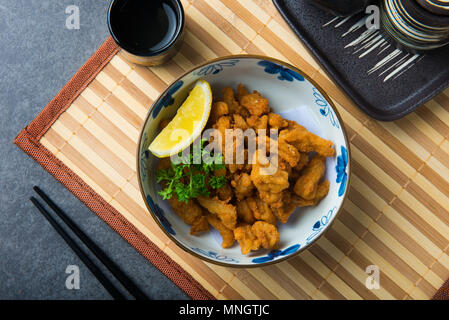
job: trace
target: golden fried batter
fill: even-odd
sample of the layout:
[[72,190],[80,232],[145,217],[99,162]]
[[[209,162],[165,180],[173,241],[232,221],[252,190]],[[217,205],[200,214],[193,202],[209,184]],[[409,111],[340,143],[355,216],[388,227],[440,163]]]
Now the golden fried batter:
[[235,240],[234,236],[234,232],[226,227],[214,214],[207,214],[206,217],[208,223],[219,232],[223,240],[222,243],[222,247],[224,248],[228,248],[232,246]]
[[336,153],[333,147],[333,143],[329,140],[326,140],[308,131],[303,127],[294,122],[289,121],[289,128],[281,131],[279,135],[279,139],[287,142],[293,145],[301,152],[316,152],[321,155],[325,157],[331,157]]
[[209,118],[209,123],[213,124],[217,122],[218,119],[222,116],[228,115],[229,113],[229,108],[227,103],[220,101],[216,102],[215,102],[212,104]]
[[269,113],[268,100],[262,97],[262,95],[256,91],[255,90],[252,94],[248,94],[243,96],[240,100],[240,104],[244,107],[249,111],[251,115],[256,116],[261,116],[261,115]]
[[303,172],[296,182],[293,191],[299,196],[306,200],[311,200],[315,198],[317,191],[318,184],[323,177],[325,172],[325,158],[319,155],[317,155],[311,159],[311,160],[305,168]]
[[239,84],[237,88],[237,100],[241,105],[241,99],[245,96],[251,93],[246,89],[246,88],[243,84]]
[[282,192],[276,193],[272,193],[268,191],[259,191],[259,196],[261,200],[268,204],[272,207],[277,207],[282,206]]
[[223,154],[224,156],[225,144],[226,129],[230,129],[232,128],[231,119],[229,116],[223,116],[218,119],[218,120],[213,126],[213,128],[217,130],[219,134],[219,142],[220,150]]
[[190,234],[192,235],[196,235],[201,232],[205,232],[209,231],[209,224],[205,216],[201,216],[192,226],[190,230]]
[[289,187],[288,172],[283,170],[278,167],[274,174],[265,174],[269,165],[264,165],[257,163],[253,165],[251,173],[251,179],[254,184],[259,192],[264,192],[277,193],[281,192]]
[[268,204],[257,197],[251,197],[246,199],[249,207],[251,210],[255,219],[257,220],[261,220],[274,225],[276,224],[276,218],[269,206]]
[[253,212],[250,207],[248,203],[248,199],[242,199],[244,200],[237,201],[237,207],[236,205],[237,210],[238,218],[245,222],[246,223],[251,224],[255,222],[255,218]]
[[189,234],[195,235],[201,232],[209,230],[209,226],[206,220],[204,219],[203,210],[194,200],[190,200],[186,203],[178,200],[177,196],[175,194],[172,198],[168,200],[173,210],[181,219],[185,223],[192,226]]
[[235,96],[233,88],[227,87],[223,89],[222,93],[223,97],[223,101],[228,105],[230,114],[231,113],[236,113],[239,108],[240,107],[238,102],[235,100]]
[[235,195],[237,199],[237,200],[241,200],[253,194],[254,185],[249,174],[248,174],[244,172],[243,173],[234,175],[234,180],[231,181],[231,185],[235,190]]
[[278,231],[276,227],[272,224],[262,221],[256,221],[251,228],[252,233],[255,235],[260,242],[261,247],[267,249],[275,249],[278,247],[280,240],[280,236]]
[[298,163],[294,167],[293,169],[299,172],[300,171],[308,164],[309,160],[309,155],[306,153],[300,152],[300,157]]
[[239,114],[233,114],[234,126],[233,124],[234,129],[242,129],[243,131],[248,129],[249,127],[249,126],[246,120]]
[[296,195],[292,196],[292,201],[296,206],[300,207],[315,206],[328,194],[329,190],[330,184],[329,180],[325,180],[318,185],[316,195],[314,199],[310,200],[306,200]]
[[288,126],[288,123],[281,115],[273,113],[269,113],[268,117],[268,121],[270,128],[277,129],[279,129],[284,128]]
[[261,245],[260,241],[252,231],[252,229],[250,225],[242,225],[244,226],[240,226],[234,230],[234,236],[240,245],[242,254],[247,254],[254,250],[254,251],[259,249]]
[[249,117],[248,116],[247,121],[248,125],[255,130],[266,130],[268,127],[268,117],[267,115],[259,116],[254,115]]
[[[262,150],[265,149],[267,153],[271,153],[271,150],[276,150],[280,158],[288,163],[292,167],[296,166],[300,159],[300,154],[298,150],[293,146],[283,140],[277,141],[268,137],[260,137],[260,135],[257,139],[258,148]],[[281,168],[284,170],[286,168]]]
[[272,211],[277,218],[278,218],[281,223],[287,223],[288,220],[291,215],[295,210],[297,206],[296,205],[296,204],[292,202],[292,198],[291,194],[289,190],[287,190],[282,193],[282,197],[280,201],[276,204],[271,206]]
[[[223,96],[223,101],[227,103],[229,107],[230,113],[234,113],[239,114],[244,117],[246,118],[250,115],[248,110],[242,106],[241,107],[241,103],[237,102],[235,99],[235,94],[233,89],[229,87],[225,88],[224,88],[222,92]],[[243,93],[243,91],[240,92]]]
[[252,226],[248,224],[240,226],[234,230],[234,235],[235,239],[240,243],[241,249],[242,254],[248,254],[249,252],[259,250],[260,248],[271,249],[277,249],[280,241],[280,235],[275,226],[266,222],[262,221],[256,221]]
[[234,194],[234,192],[232,188],[229,183],[227,183],[221,188],[216,190],[219,199],[227,203],[233,198]]
[[200,205],[206,209],[210,212],[216,215],[227,228],[232,230],[235,229],[237,222],[237,214],[235,206],[227,203],[216,198],[208,198],[200,195],[197,199]]
[[190,200],[186,203],[178,200],[177,196],[175,194],[168,200],[173,210],[186,224],[190,225],[194,225],[197,220],[200,219],[203,214],[203,210],[194,200]]

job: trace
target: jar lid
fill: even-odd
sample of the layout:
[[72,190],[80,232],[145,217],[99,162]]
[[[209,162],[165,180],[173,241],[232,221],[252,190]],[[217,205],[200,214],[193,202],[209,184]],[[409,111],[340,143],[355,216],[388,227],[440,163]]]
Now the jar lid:
[[401,12],[400,15],[405,19],[412,25],[414,25],[419,28],[427,29],[427,28],[439,30],[449,30],[449,16],[438,15],[427,10],[418,4],[417,0],[386,0],[389,2],[393,3],[397,10]]
[[417,0],[418,3],[423,7],[429,11],[436,14],[447,16],[449,16],[449,0]]

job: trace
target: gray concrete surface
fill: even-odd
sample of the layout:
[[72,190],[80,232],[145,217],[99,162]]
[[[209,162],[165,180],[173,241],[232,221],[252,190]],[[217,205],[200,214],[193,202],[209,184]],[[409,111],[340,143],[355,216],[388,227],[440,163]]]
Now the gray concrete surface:
[[[12,143],[19,131],[31,121],[73,75],[108,36],[106,21],[108,0],[0,0],[0,174],[0,299],[110,299],[109,295],[64,242],[29,202],[33,185],[40,185],[96,242],[153,299],[189,299],[184,293],[145,259],[133,248],[36,163]],[[80,269],[80,290],[68,290],[65,286],[67,265],[77,265]],[[66,8],[70,5],[77,5],[80,10],[80,30],[70,30],[66,28]]]

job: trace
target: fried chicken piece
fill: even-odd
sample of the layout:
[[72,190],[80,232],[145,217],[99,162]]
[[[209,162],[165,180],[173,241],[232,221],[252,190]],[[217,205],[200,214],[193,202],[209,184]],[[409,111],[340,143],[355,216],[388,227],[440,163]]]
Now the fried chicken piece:
[[177,196],[173,194],[172,198],[168,199],[169,202],[173,210],[181,219],[185,223],[192,226],[190,230],[190,234],[195,235],[201,232],[209,230],[209,226],[206,220],[204,219],[203,210],[194,200],[190,200],[186,203],[178,200]]
[[256,221],[251,227],[252,232],[260,242],[260,247],[267,249],[277,249],[280,241],[280,236],[278,231],[276,227],[272,224],[262,221]]
[[173,210],[186,224],[190,225],[194,225],[197,220],[203,216],[203,211],[201,207],[193,200],[188,200],[188,202],[179,201],[175,193],[169,200],[168,200]]
[[[232,125],[230,116],[221,116],[218,120],[212,127],[217,130],[219,134],[218,135],[220,151],[223,155],[225,159],[225,163],[230,163],[226,165],[232,174],[233,173],[244,168],[244,164],[236,164],[235,154],[238,148],[237,143],[243,143],[243,139],[236,139],[231,143],[226,143],[226,129],[232,129]],[[229,159],[229,155],[233,155],[231,159]]]
[[296,148],[292,145],[282,140],[279,140],[278,148],[279,156],[288,163],[291,167],[295,167],[298,163],[300,159],[300,154],[297,148]]
[[222,93],[223,97],[223,101],[227,103],[229,108],[229,113],[234,114],[238,114],[245,118],[249,116],[250,114],[248,110],[240,105],[235,99],[235,94],[233,89],[229,87],[223,89]]
[[281,169],[279,165],[275,173],[273,174],[263,175],[259,173],[265,168],[258,163],[253,164],[253,168],[251,172],[251,179],[253,182],[259,193],[259,198],[267,204],[273,207],[278,207],[282,206],[282,192],[289,187],[288,175],[287,171]]
[[196,235],[201,232],[205,232],[209,231],[209,224],[205,216],[204,215],[195,221],[190,230],[190,234],[192,235]]
[[216,190],[217,195],[219,199],[227,203],[233,198],[234,194],[233,190],[229,183],[226,183],[224,186],[219,189]]
[[259,249],[261,245],[261,242],[257,237],[252,231],[252,229],[251,225],[245,225],[237,227],[234,231],[234,236],[235,238],[238,242],[241,248],[241,252],[245,255],[251,252]]
[[255,220],[253,212],[249,206],[248,203],[247,199],[244,199],[240,201],[237,201],[237,212],[238,218],[242,220],[246,223],[251,224],[255,222]]
[[208,223],[219,232],[223,240],[221,244],[223,248],[228,248],[232,246],[235,240],[234,234],[233,230],[228,229],[220,220],[218,217],[213,214],[207,214],[206,217]]
[[284,128],[288,126],[288,121],[284,119],[281,115],[273,113],[269,113],[268,116],[268,123],[270,127],[271,128],[276,129],[280,130],[278,129]]
[[268,100],[263,97],[259,92],[255,91],[251,94],[248,94],[243,96],[240,100],[240,104],[244,107],[249,111],[251,115],[258,116],[269,113],[270,110],[268,104]]
[[270,165],[274,166],[274,164],[271,160],[267,165],[263,165],[258,162],[254,164],[251,173],[251,179],[253,183],[260,193],[261,192],[279,193],[281,192],[289,187],[288,175],[287,171],[283,170],[278,166],[276,170],[272,175],[268,168]]
[[252,225],[244,225],[240,226],[234,230],[234,234],[235,238],[239,243],[241,247],[242,254],[247,254],[253,251],[259,250],[260,248],[271,249],[277,249],[280,241],[280,235],[275,226],[266,222],[262,221],[257,221]]
[[258,145],[258,149],[265,148],[266,152],[271,154],[272,150],[273,151],[278,154],[280,158],[284,160],[292,167],[296,166],[300,159],[300,154],[298,150],[292,145],[288,143],[284,140],[277,141],[268,137],[263,137],[265,138],[258,137],[257,141]]
[[261,116],[263,117],[253,115],[253,116],[248,117],[246,121],[247,121],[248,125],[255,130],[259,130],[261,129],[266,130],[268,127],[268,116],[266,115]]
[[242,136],[241,138],[238,132],[236,139],[231,142],[226,143],[226,149],[224,155],[226,166],[232,175],[233,174],[240,170],[243,170],[247,161],[247,150],[244,149],[244,140]]
[[257,220],[261,220],[271,224],[276,224],[276,218],[272,211],[267,203],[263,201],[258,197],[249,197],[251,198],[247,198],[247,203],[252,212],[255,219]]
[[241,129],[244,131],[248,129],[249,127],[246,120],[239,114],[233,114],[234,126],[233,124],[234,129]]
[[293,168],[294,170],[299,172],[300,171],[307,165],[309,161],[309,157],[308,153],[306,153],[300,152],[300,157],[298,163]]
[[306,200],[296,195],[292,195],[292,201],[296,206],[300,207],[315,206],[328,194],[329,190],[330,184],[329,180],[325,180],[318,185],[316,195],[314,199],[310,200]]
[[289,179],[291,174],[293,170],[293,169],[288,162],[281,158],[279,161],[279,168],[282,170],[286,171],[288,173],[289,177]]
[[221,151],[224,155],[225,145],[225,139],[226,129],[230,129],[232,128],[231,119],[229,116],[221,116],[213,126],[213,128],[217,130],[219,134],[217,135],[219,135],[218,140],[219,138],[219,145],[221,148],[220,152]]
[[[232,136],[232,142],[230,143],[226,143],[226,130],[232,129],[233,125],[231,122],[231,116],[221,116],[218,120],[212,127],[218,131],[218,135],[220,151],[224,155],[226,165],[232,174],[233,173],[244,168],[245,158],[241,159],[241,163],[237,163],[236,154],[237,150],[244,150],[244,140],[241,136],[244,132],[234,132],[235,136]],[[231,138],[229,135],[228,139]]]
[[242,84],[238,84],[237,89],[237,100],[240,104],[241,103],[241,99],[245,96],[251,93],[247,90],[247,88]]
[[259,191],[259,195],[260,199],[272,207],[278,207],[282,206],[282,192],[276,193],[272,193],[268,191]]
[[313,200],[316,196],[318,184],[323,177],[326,169],[325,162],[325,158],[319,155],[315,155],[310,161],[296,182],[293,189],[296,194],[302,198],[306,200]]
[[297,148],[301,152],[306,152],[306,153],[314,151],[320,155],[326,157],[330,157],[334,156],[335,152],[332,141],[324,139],[308,131],[302,126],[301,126],[296,123],[289,122],[289,129],[282,130],[279,136],[279,140],[283,140],[291,144]]
[[241,200],[253,194],[254,185],[249,174],[245,173],[240,173],[242,174],[238,174],[234,175],[234,180],[231,181],[231,184],[234,189],[236,198],[239,200]]
[[226,102],[220,101],[213,103],[211,109],[209,119],[209,123],[213,124],[217,122],[217,120],[221,117],[229,114],[229,108]]
[[219,199],[217,197],[213,198],[209,198],[201,196],[200,195],[197,199],[198,203],[210,212],[216,215],[227,228],[232,230],[236,228],[237,220],[237,214],[235,206]]
[[292,170],[289,174],[289,180],[296,182],[296,180],[300,177],[302,169],[308,164],[309,160],[309,156],[307,153],[303,153],[301,152],[298,154],[300,155],[299,160],[296,166],[292,168]]
[[291,215],[295,210],[297,206],[296,205],[292,200],[292,196],[289,190],[287,190],[282,193],[282,199],[278,202],[276,206],[272,205],[270,206],[274,214],[278,219],[281,223],[287,223],[288,220]]
[[228,106],[229,108],[229,112],[232,113],[236,113],[240,107],[238,102],[235,99],[235,95],[234,90],[230,87],[225,87],[222,92],[223,100]]

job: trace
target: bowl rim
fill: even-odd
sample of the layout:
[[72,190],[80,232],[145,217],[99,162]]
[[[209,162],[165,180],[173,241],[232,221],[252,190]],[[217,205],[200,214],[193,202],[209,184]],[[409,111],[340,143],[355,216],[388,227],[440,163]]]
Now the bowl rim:
[[[350,186],[352,171],[351,151],[350,142],[342,119],[333,101],[319,84],[299,68],[287,62],[271,57],[263,55],[244,54],[231,55],[223,56],[208,60],[188,70],[171,82],[163,92],[155,100],[147,112],[140,131],[137,145],[136,160],[137,175],[140,193],[149,212],[161,230],[182,250],[206,262],[225,267],[238,268],[257,268],[275,264],[292,258],[296,256],[306,249],[310,248],[326,233],[336,220],[340,214],[348,197],[348,192]],[[140,147],[146,124],[151,115],[154,108],[171,87],[181,79],[192,72],[209,64],[228,59],[255,59],[264,60],[276,63],[297,72],[310,82],[314,86],[318,89],[332,108],[340,123],[348,154],[348,175],[346,187],[341,204],[331,223],[325,226],[321,233],[308,244],[299,248],[296,252],[287,256],[274,260],[261,263],[245,264],[233,264],[214,260],[199,254],[183,244],[167,231],[147,203],[145,195],[143,190],[142,181],[140,173]]]

